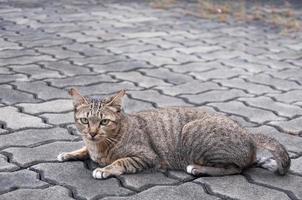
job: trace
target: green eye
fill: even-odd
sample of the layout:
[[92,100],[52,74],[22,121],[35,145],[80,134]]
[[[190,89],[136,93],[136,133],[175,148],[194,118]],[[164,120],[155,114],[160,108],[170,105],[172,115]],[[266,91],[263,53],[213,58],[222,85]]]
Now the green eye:
[[107,125],[108,124],[110,120],[108,119],[105,119],[101,120],[100,124],[103,125]]
[[86,118],[80,118],[80,122],[83,124],[88,124],[88,119]]

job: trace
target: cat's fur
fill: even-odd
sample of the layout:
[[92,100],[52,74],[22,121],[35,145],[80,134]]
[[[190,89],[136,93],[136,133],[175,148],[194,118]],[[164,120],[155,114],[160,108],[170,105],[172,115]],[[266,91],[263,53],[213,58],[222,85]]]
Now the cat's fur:
[[[188,107],[173,107],[156,109],[129,114],[124,113],[122,107],[122,99],[125,93],[123,90],[112,97],[102,99],[93,97],[83,96],[75,89],[70,89],[69,94],[74,98],[74,113],[76,125],[82,135],[85,145],[82,149],[67,153],[63,153],[58,156],[58,160],[63,161],[74,159],[85,159],[89,157],[100,164],[108,166],[102,168],[98,168],[93,171],[93,178],[102,179],[112,176],[117,176],[126,173],[135,173],[150,168],[154,168],[162,170],[173,169],[182,169],[193,175],[211,175],[216,176],[240,173],[244,169],[256,163],[261,166],[282,175],[286,174],[290,166],[290,158],[284,146],[274,139],[261,134],[249,134],[234,121],[223,115],[210,113],[198,108]],[[274,159],[270,158],[256,161],[256,152],[257,148],[265,148],[273,154]]]

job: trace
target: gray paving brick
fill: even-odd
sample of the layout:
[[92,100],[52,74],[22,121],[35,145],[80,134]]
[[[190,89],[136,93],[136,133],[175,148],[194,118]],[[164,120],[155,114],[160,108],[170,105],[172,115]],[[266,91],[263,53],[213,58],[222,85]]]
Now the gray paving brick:
[[11,106],[7,106],[5,107],[1,107],[0,110],[1,114],[0,117],[0,121],[5,122],[7,128],[16,129],[29,128],[27,127],[38,128],[42,128],[49,127],[51,126],[44,123],[43,123],[42,119],[34,116],[29,115],[24,113],[20,113],[17,108]]
[[31,129],[19,131],[10,134],[2,135],[1,134],[0,148],[9,147],[16,147],[14,146],[23,147],[28,146],[37,145],[42,143],[51,142],[55,140],[64,140],[68,141],[76,139],[75,138],[75,136],[70,135],[67,131],[66,129],[60,128],[53,128],[51,129]]
[[142,172],[144,173],[134,174],[122,175],[122,181],[124,185],[135,190],[139,191],[145,188],[147,188],[151,186],[159,184],[161,185],[165,185],[174,184],[178,182],[177,180],[169,178],[165,176],[161,173],[157,172],[156,173],[152,172],[148,173],[149,172]]
[[199,182],[208,185],[214,193],[218,193],[232,198],[239,199],[247,200],[254,199],[262,199],[267,200],[276,199],[290,199],[285,193],[267,188],[263,187],[253,184],[249,183],[242,175],[232,175],[234,176],[216,177],[203,177],[196,180],[194,181]]
[[27,77],[25,75],[21,74],[0,74],[0,84],[3,83],[7,83],[18,80],[27,80]]
[[292,159],[291,162],[291,166],[290,170],[295,173],[302,174],[302,157],[298,157],[300,158]]
[[57,87],[67,87],[76,86],[87,85],[91,84],[107,82],[111,82],[113,83],[117,81],[113,79],[108,75],[102,74],[94,76],[88,75],[83,75],[74,77],[70,77],[61,79],[49,79],[46,81],[51,82],[51,84]]
[[57,125],[69,123],[73,123],[74,121],[74,114],[72,110],[71,112],[63,113],[48,113],[40,115],[42,117],[47,119],[48,121],[48,123]]
[[297,106],[284,103],[277,102],[268,97],[260,96],[262,97],[244,98],[240,98],[239,100],[247,103],[252,106],[253,106],[270,110],[275,112],[279,114],[278,115],[289,117],[291,118],[297,115],[302,115],[302,108],[301,108]]
[[255,84],[250,82],[246,82],[240,78],[232,78],[234,79],[222,80],[217,80],[217,82],[221,83],[223,86],[245,90],[250,93],[259,95],[261,94],[270,93],[274,94],[277,93],[277,94],[281,92],[277,90],[274,90],[268,86]]
[[227,60],[223,61],[224,64],[231,67],[237,68],[241,68],[247,70],[249,72],[253,73],[257,73],[268,70],[269,68],[268,66],[260,64],[247,62],[243,60],[235,59],[233,60]]
[[89,64],[88,66],[93,68],[95,72],[101,72],[99,73],[109,72],[113,72],[130,71],[134,71],[139,68],[150,68],[151,66],[147,64],[147,63],[143,61],[140,61],[128,59],[127,60],[123,60],[107,64],[101,65],[103,64]]
[[79,66],[74,64],[70,64],[69,62],[65,61],[57,61],[55,62],[39,62],[39,64],[41,64],[46,68],[59,71],[60,72],[64,75],[69,76],[73,76],[79,74],[83,75],[86,74],[91,74],[90,70],[87,68]]
[[68,92],[62,89],[58,89],[47,85],[45,82],[41,81],[37,81],[35,82],[15,82],[14,85],[16,85],[18,89],[20,89],[26,91],[37,94],[38,98],[40,98],[46,100],[57,98],[68,98]]
[[59,100],[54,100],[41,103],[25,103],[17,104],[17,106],[21,106],[27,114],[28,113],[35,114],[39,113],[48,112],[63,112],[70,111],[73,109],[72,100],[70,99],[57,99]]
[[[33,168],[43,172],[45,178],[54,181],[59,184],[67,185],[73,188],[77,196],[84,198],[90,199],[95,198],[98,196],[110,196],[125,195],[133,193],[126,189],[119,186],[119,182],[114,178],[107,179],[102,181],[98,180],[92,178],[92,172],[86,169],[82,162],[66,162],[64,163],[45,163],[36,165],[31,168]],[[85,186],[89,185],[89,187]]]
[[3,171],[13,171],[19,169],[19,167],[14,164],[8,162],[8,158],[5,156],[1,154],[0,155],[0,172]]
[[262,123],[274,120],[281,120],[283,119],[279,117],[272,113],[272,112],[255,108],[245,106],[243,103],[236,101],[229,101],[231,102],[217,103],[211,103],[207,105],[218,107],[217,108],[223,112],[224,112],[232,114],[236,114],[248,118],[250,121],[262,124]]
[[295,134],[301,134],[302,132],[302,126],[301,121],[302,123],[302,117],[300,117],[286,121],[273,121],[269,123],[279,127],[283,130],[288,133]]
[[83,58],[69,58],[69,60],[78,65],[95,64],[105,64],[118,61],[125,59],[125,57],[119,56],[109,55],[105,55],[103,56],[99,56]]
[[180,48],[176,48],[176,50],[187,54],[198,53],[206,53],[211,52],[222,49],[221,47],[217,46],[210,46],[204,45],[202,46],[198,46],[183,48],[184,47]]
[[280,94],[266,94],[269,96],[274,98],[278,101],[282,102],[291,103],[299,101],[302,101],[302,90],[293,90]]
[[136,112],[144,110],[148,110],[154,108],[152,104],[147,102],[142,101],[128,98],[127,96],[125,99],[124,97],[124,104],[123,102],[125,112],[129,113]]
[[3,200],[18,200],[22,199],[31,200],[35,200],[40,199],[40,200],[44,199],[53,200],[70,200],[74,199],[70,196],[70,194],[69,190],[61,186],[53,186],[48,188],[42,189],[19,189],[2,195],[1,198]]
[[167,173],[169,178],[170,177],[183,181],[186,181],[195,179],[196,178],[191,175],[183,171],[181,171],[169,170]]
[[[225,67],[224,69],[216,68],[218,69],[202,72],[192,72],[188,73],[196,77],[197,79],[205,81],[209,80],[218,79],[228,79],[234,77],[236,77],[240,75],[246,74],[246,72],[240,69],[228,69]],[[229,81],[231,80],[227,80],[225,81]]]
[[217,62],[218,61],[215,61],[211,62],[194,62],[186,64],[176,65],[165,65],[164,67],[170,68],[171,69],[176,72],[184,73],[189,72],[203,72],[207,71],[214,70],[217,68],[218,68],[222,67],[221,63]]
[[26,74],[30,76],[29,79],[30,80],[40,79],[47,78],[58,78],[63,76],[56,71],[50,70],[41,68],[40,66],[33,64],[29,65],[19,65],[9,66],[16,72],[18,72]]
[[298,199],[302,199],[302,192],[300,186],[302,182],[302,177],[289,174],[285,176],[277,176],[273,173],[267,170],[257,168],[254,169],[250,170],[249,169],[248,174],[254,181],[258,183],[262,183],[268,185],[284,190],[291,191]]
[[54,61],[55,59],[48,55],[39,55],[35,56],[23,56],[14,58],[0,59],[1,66],[2,65],[13,65],[22,64],[22,65],[35,63],[41,61],[39,62],[46,61]]
[[[10,159],[14,162],[17,162],[20,166],[25,167],[29,167],[27,166],[43,162],[56,161],[59,154],[60,153],[73,151],[79,149],[84,146],[83,142],[82,141],[78,142],[56,142],[39,146],[32,148],[22,147],[8,148],[3,151],[10,153],[12,155],[12,159]],[[26,155],[31,155],[33,156],[28,156]]]
[[193,200],[197,199],[212,200],[220,199],[218,198],[205,193],[203,190],[202,186],[197,184],[191,183],[184,183],[184,184],[177,186],[156,186],[151,188],[136,195],[135,195],[128,197],[107,197],[103,199],[108,200],[150,200],[154,199],[158,200],[162,199],[169,200],[180,200],[184,199]]
[[42,53],[51,55],[55,57],[55,58],[62,59],[76,57],[84,57],[80,53],[71,51],[64,49],[61,47],[43,47],[45,48],[36,47],[35,49]]
[[40,54],[31,49],[8,49],[6,50],[1,50],[0,58],[9,58],[21,56],[33,56],[38,55]]
[[224,88],[219,86],[218,84],[211,82],[204,82],[195,80],[186,83],[175,86],[161,86],[155,87],[163,91],[163,93],[170,95],[191,94],[195,94],[211,90],[224,89]]
[[184,102],[184,101],[178,98],[168,96],[164,95],[161,94],[156,91],[152,90],[146,90],[144,91],[131,91],[127,93],[131,95],[131,97],[132,97],[136,99],[141,99],[145,101],[154,103],[158,106],[160,107],[169,106],[187,106],[191,105]]
[[26,169],[24,170],[13,172],[0,172],[0,192],[6,192],[14,188],[31,188],[40,187],[48,185],[48,184],[44,182],[39,180],[38,177],[37,173]]
[[137,60],[144,61],[158,67],[169,64],[179,64],[179,62],[174,59],[166,57],[158,56],[159,55],[154,55],[148,52],[144,52],[142,53],[131,53],[125,54],[128,56],[133,59]]
[[132,82],[136,82],[139,86],[144,87],[149,87],[161,85],[166,86],[171,84],[164,82],[162,79],[150,77],[142,74],[138,72],[113,72],[109,74],[116,76],[115,77],[118,79],[124,80]]
[[231,89],[229,90],[210,90],[210,91],[195,95],[181,95],[181,97],[185,97],[188,101],[197,104],[202,104],[212,102],[222,102],[230,100],[237,98],[249,96],[251,95],[247,94],[240,90],[235,89]]

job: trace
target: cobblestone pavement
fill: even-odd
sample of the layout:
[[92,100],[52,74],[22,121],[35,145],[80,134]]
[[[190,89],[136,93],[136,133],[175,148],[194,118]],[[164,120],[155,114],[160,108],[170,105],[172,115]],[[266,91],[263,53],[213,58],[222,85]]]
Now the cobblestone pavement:
[[[41,0],[15,1],[1,1],[0,6],[0,181],[0,200],[25,199],[122,199],[171,199],[175,200],[188,199],[279,199],[302,200],[302,35],[291,38],[254,26],[218,23],[183,15],[181,9],[163,10],[154,9],[144,2],[119,2],[70,0],[46,1]],[[55,159],[59,152],[74,150],[83,145],[73,124],[72,105],[66,91],[70,86],[77,86],[84,94],[107,95],[123,88],[127,88],[126,111],[131,112],[156,107],[173,105],[202,106],[229,115],[251,131],[264,133],[275,137],[287,147],[293,159],[291,171],[286,177],[280,177],[264,170],[255,168],[246,171],[241,175],[221,177],[206,177],[196,178],[177,171],[135,174],[104,180],[94,180],[90,174],[95,165],[91,161],[58,163]]]

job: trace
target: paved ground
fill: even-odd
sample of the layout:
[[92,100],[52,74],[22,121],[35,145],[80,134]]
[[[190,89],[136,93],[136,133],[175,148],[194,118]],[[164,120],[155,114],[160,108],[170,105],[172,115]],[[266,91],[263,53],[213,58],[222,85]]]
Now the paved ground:
[[[0,6],[0,173],[0,199],[123,199],[171,199],[175,200],[188,199],[293,199],[302,199],[302,37],[290,38],[279,35],[260,27],[222,24],[182,15],[180,9],[166,11],[152,9],[148,4],[128,2],[117,3],[75,0],[47,1],[1,1]],[[130,112],[159,106],[178,105],[203,106],[230,115],[252,131],[257,131],[276,137],[288,148],[293,159],[291,173],[282,178],[260,169],[251,169],[238,176],[194,178],[181,172],[177,172],[128,175],[103,181],[93,179],[90,172],[95,166],[91,161],[58,163],[55,158],[59,152],[77,149],[82,143],[73,125],[72,112],[72,105],[66,91],[71,86],[76,86],[85,94],[111,94],[121,88],[127,88],[126,110]]]

